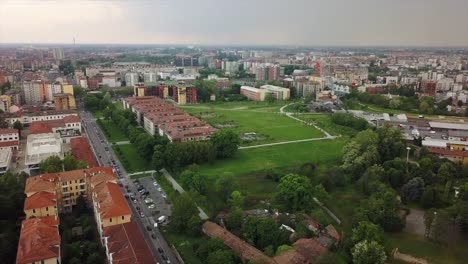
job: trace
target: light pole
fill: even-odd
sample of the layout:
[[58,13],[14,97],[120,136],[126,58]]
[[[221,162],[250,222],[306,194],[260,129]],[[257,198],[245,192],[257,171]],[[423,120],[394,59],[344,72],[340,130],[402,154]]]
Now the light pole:
[[406,162],[409,163],[409,153],[411,149],[412,148],[408,147],[406,148],[407,152],[407,157]]

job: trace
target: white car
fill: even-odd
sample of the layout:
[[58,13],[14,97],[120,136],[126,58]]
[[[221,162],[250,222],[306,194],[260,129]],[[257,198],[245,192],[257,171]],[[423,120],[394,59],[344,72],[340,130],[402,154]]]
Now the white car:
[[145,203],[148,204],[152,203],[154,201],[150,198],[146,198],[148,199],[145,199]]
[[156,207],[155,204],[151,204],[147,207],[150,209],[154,209]]
[[167,196],[165,194],[161,194],[161,196],[165,199],[167,199]]
[[160,192],[163,190],[160,188],[156,189]]
[[153,183],[154,186],[158,186],[158,184],[155,180]]

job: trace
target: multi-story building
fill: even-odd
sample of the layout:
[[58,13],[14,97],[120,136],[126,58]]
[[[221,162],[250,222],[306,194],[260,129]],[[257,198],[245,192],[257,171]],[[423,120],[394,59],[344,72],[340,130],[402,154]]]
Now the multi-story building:
[[296,95],[301,97],[305,97],[310,96],[319,92],[322,90],[322,86],[321,82],[307,80],[305,79],[299,79],[295,81],[294,82],[294,88],[296,91]]
[[0,175],[3,175],[10,167],[12,155],[12,151],[11,148],[1,148],[0,151]]
[[[145,72],[143,75],[143,79],[145,83],[154,83],[158,81],[158,77],[157,73],[153,72]],[[128,84],[127,85],[128,87]]]
[[48,92],[45,92],[47,86],[45,82],[41,81],[24,81],[22,85],[23,92],[24,94],[24,98],[26,103],[29,104],[41,103],[47,101]]
[[40,111],[24,112],[10,113],[5,116],[5,120],[12,126],[17,120],[23,124],[27,124],[28,125],[35,121],[40,121],[59,120],[69,116],[73,116],[78,117],[78,114],[74,111],[57,111],[54,110],[50,111]]
[[130,72],[128,73],[126,73],[125,76],[126,86],[135,86],[138,82],[138,73]]
[[62,119],[55,120],[35,121],[32,122],[29,128],[29,135],[48,133],[52,133],[57,134],[64,144],[70,142],[70,139],[76,137],[80,137],[82,130],[81,123],[79,117],[75,116],[66,116]]
[[444,78],[437,81],[436,90],[439,91],[448,91],[452,90],[452,88],[454,84],[454,80],[451,78]]
[[236,73],[239,69],[239,63],[236,61],[230,61],[224,60],[223,59],[222,64],[221,68],[226,72],[230,72],[228,73],[232,74]]
[[264,89],[268,91],[273,94],[274,98],[275,98],[278,100],[288,100],[290,97],[290,89],[272,85],[264,85],[260,87],[260,89]]
[[54,48],[52,52],[53,54],[53,58],[57,60],[63,60],[65,58],[63,49],[61,48]]
[[0,129],[0,149],[7,149],[17,150],[19,146],[19,133],[17,129]]
[[199,102],[198,101],[196,88],[192,86],[186,85],[185,82],[180,82],[177,84],[166,85],[163,81],[158,85],[148,85],[138,84],[134,86],[134,95],[138,97],[147,96],[156,96],[160,98],[167,99],[171,99],[175,102],[180,105],[195,103]]
[[280,76],[280,66],[275,64],[264,63],[257,66],[255,70],[256,80],[263,80],[267,81],[278,80]]
[[137,122],[143,126],[147,132],[153,135],[158,134],[162,136],[166,136],[171,141],[188,141],[207,140],[217,130],[206,123],[189,115],[183,111],[167,103],[163,100],[157,97],[149,96],[127,98],[124,102],[124,109],[130,109],[137,115]]
[[67,110],[71,110],[71,105],[69,95],[70,94],[58,93],[56,94],[55,94],[53,98],[54,98],[55,109],[58,111]]
[[[26,218],[23,222],[17,256],[17,263],[49,263],[53,264],[60,263],[60,237],[58,231],[59,221],[57,217],[59,212],[70,212],[80,196],[85,198],[94,210],[96,221],[102,244],[104,245],[109,263],[134,263],[139,264],[154,263],[154,258],[151,253],[136,222],[131,222],[131,211],[117,183],[117,178],[110,167],[97,167],[90,169],[44,174],[27,179],[25,187],[26,198],[24,208]],[[32,221],[38,228],[28,228]]]
[[8,95],[1,95],[0,98],[0,110],[2,110],[4,112],[10,112],[10,109],[12,101],[11,97]]
[[40,162],[52,156],[59,156],[62,160],[63,156],[62,141],[58,134],[52,133],[41,133],[39,134],[32,134],[27,136],[25,163],[26,167],[29,172],[39,169]]
[[254,87],[246,86],[241,86],[241,88],[240,93],[245,96],[251,100],[258,101],[264,101],[267,94],[270,94],[271,92],[265,89],[259,89]]

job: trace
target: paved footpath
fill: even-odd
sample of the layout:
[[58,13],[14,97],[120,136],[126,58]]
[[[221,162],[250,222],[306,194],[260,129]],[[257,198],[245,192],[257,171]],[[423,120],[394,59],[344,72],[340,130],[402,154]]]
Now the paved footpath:
[[[168,173],[166,169],[162,169],[161,171],[166,178],[167,179],[171,182],[173,188],[179,192],[180,193],[184,193],[185,191],[172,176]],[[199,215],[202,220],[206,220],[210,218],[208,216],[198,205],[197,207],[199,211]]]
[[334,139],[337,137],[333,136],[326,136],[328,137],[315,138],[299,140],[290,141],[280,142],[266,144],[247,146],[237,148],[240,149],[248,149],[255,148],[272,146],[276,145],[280,145],[296,143],[312,141],[317,141],[321,140]]

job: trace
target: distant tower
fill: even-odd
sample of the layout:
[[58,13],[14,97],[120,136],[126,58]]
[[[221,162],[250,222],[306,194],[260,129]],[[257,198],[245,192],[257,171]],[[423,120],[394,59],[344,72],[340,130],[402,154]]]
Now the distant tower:
[[76,46],[75,37],[73,37],[73,42],[74,48]]

